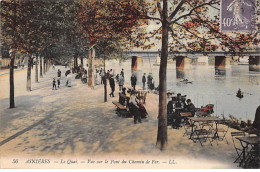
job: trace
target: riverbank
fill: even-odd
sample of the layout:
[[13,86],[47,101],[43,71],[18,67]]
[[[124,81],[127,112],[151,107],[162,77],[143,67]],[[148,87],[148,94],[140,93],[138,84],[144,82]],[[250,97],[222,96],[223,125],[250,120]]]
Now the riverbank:
[[[0,94],[1,106],[0,112],[1,124],[0,126],[1,132],[0,136],[1,168],[19,168],[23,167],[32,168],[57,168],[89,168],[93,167],[100,168],[239,168],[232,162],[235,160],[236,154],[232,144],[230,132],[235,130],[231,128],[227,134],[228,144],[224,141],[219,143],[213,142],[213,146],[206,142],[203,148],[199,142],[195,143],[182,134],[185,132],[183,128],[176,130],[168,126],[168,145],[166,150],[162,151],[155,147],[157,132],[158,95],[148,93],[147,98],[146,109],[149,115],[141,124],[134,124],[133,118],[123,118],[117,115],[112,101],[118,101],[118,86],[116,86],[115,98],[108,97],[108,102],[103,103],[103,85],[99,85],[92,89],[85,85],[79,80],[72,79],[72,87],[64,87],[66,80],[64,75],[65,69],[64,67],[56,67],[56,70],[50,70],[39,83],[32,83],[33,91],[29,92],[20,90],[16,95],[15,103],[17,108],[8,110],[8,94]],[[9,161],[14,157],[22,161],[34,158],[49,159],[51,163],[37,166],[29,163],[22,163],[15,166]],[[87,161],[88,159],[97,160],[126,160],[128,164],[94,164],[80,163],[80,161]],[[52,79],[55,75],[58,68],[62,70],[61,88],[57,90],[51,90]],[[79,163],[68,166],[54,163],[62,158],[66,160],[71,159],[77,159]],[[149,161],[155,160],[161,162],[156,164],[129,164],[129,160]],[[22,77],[26,78],[26,71],[20,71],[16,77],[16,82],[25,83],[25,80],[19,81]],[[0,81],[6,84],[3,88],[6,92],[8,89],[8,77],[1,76]],[[175,163],[170,164],[170,160]]]

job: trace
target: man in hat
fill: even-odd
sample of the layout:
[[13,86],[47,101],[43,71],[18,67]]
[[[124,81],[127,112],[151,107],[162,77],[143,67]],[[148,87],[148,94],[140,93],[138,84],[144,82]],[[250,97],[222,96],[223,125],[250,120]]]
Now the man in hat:
[[133,74],[132,73],[131,80],[131,85],[135,91],[136,82],[137,84],[137,79],[135,75]]
[[146,75],[145,77],[146,73],[144,73],[142,79],[143,86],[143,90],[145,90],[146,77]]
[[110,97],[113,96],[111,97],[116,97],[114,96],[115,86],[115,82],[113,77],[110,77],[109,82],[111,89]]
[[122,67],[121,74],[124,79],[124,69]]

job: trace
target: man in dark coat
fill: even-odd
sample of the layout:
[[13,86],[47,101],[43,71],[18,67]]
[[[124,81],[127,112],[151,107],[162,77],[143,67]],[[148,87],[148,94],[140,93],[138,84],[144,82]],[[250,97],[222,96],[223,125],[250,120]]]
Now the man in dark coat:
[[122,77],[124,78],[124,69],[122,69],[121,72]]
[[111,89],[110,97],[113,96],[111,97],[116,97],[114,96],[115,86],[115,82],[113,77],[110,77],[109,82]]
[[253,122],[252,126],[249,127],[249,133],[255,134],[259,136],[260,136],[260,106],[258,106],[257,110],[256,108],[255,118]]
[[133,74],[132,73],[131,80],[131,85],[135,91],[136,82],[137,84],[137,79],[135,75]]
[[61,72],[59,68],[57,74],[60,79],[61,76]]
[[256,108],[255,118],[253,123],[253,127],[259,130],[260,130],[260,106],[258,106],[257,110]]
[[193,103],[192,103],[190,99],[187,99],[186,103],[187,101],[187,104],[184,110],[184,111],[188,112],[192,112],[191,113],[194,118],[196,108],[195,107]]
[[146,73],[144,73],[142,79],[143,86],[143,90],[145,90],[146,77],[146,75],[145,77]]

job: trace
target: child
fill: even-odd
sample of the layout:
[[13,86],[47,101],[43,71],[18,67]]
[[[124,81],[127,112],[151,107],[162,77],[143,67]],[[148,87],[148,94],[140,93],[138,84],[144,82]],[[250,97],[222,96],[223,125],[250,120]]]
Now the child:
[[56,91],[56,81],[54,77],[53,79],[53,86],[52,90],[54,90],[54,86]]
[[60,85],[60,77],[58,77],[57,79],[58,89]]

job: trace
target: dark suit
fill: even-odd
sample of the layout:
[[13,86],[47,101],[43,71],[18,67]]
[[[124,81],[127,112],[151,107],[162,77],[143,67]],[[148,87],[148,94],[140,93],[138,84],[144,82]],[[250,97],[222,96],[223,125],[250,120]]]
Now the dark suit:
[[131,85],[134,89],[135,91],[136,81],[137,83],[137,78],[134,76],[132,76],[131,79]]

